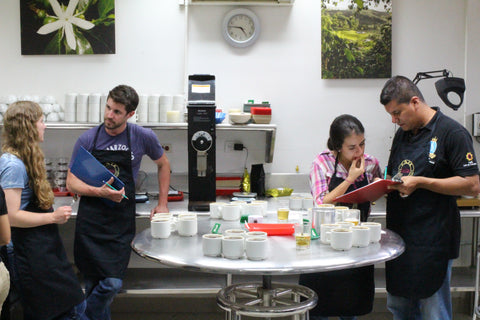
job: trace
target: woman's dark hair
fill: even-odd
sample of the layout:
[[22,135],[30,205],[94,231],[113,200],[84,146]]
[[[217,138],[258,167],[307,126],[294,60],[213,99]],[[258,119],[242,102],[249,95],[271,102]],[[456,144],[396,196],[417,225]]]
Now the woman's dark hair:
[[339,116],[334,119],[330,127],[329,138],[327,144],[328,149],[334,151],[340,150],[346,137],[353,133],[357,134],[364,134],[364,128],[361,122],[357,118],[353,116],[348,114],[344,114]]

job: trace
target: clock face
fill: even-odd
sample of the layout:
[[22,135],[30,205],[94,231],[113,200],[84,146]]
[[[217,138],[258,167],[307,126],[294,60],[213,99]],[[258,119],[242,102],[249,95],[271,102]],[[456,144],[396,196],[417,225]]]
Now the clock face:
[[245,41],[253,37],[255,30],[254,21],[248,16],[243,14],[239,14],[232,17],[228,23],[228,33],[233,40],[240,41]]
[[258,17],[250,10],[243,8],[239,8],[229,11],[224,19],[223,26],[223,33],[224,37],[229,44],[235,47],[246,47],[254,43],[258,38],[260,31],[260,25]]

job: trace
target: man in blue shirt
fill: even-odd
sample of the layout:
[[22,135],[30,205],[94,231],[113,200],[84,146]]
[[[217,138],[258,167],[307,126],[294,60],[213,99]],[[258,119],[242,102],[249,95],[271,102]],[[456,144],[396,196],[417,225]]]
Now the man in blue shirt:
[[[157,212],[169,212],[167,204],[170,179],[170,163],[153,131],[127,122],[135,113],[138,102],[138,95],[134,89],[125,85],[119,85],[110,91],[105,108],[104,123],[82,134],[75,145],[71,159],[70,168],[81,145],[126,185],[122,190],[113,190],[106,185],[99,187],[90,186],[83,182],[69,170],[67,178],[67,186],[69,190],[81,196],[76,224],[74,248],[75,263],[85,278],[87,302],[86,315],[91,319],[110,320],[110,303],[121,288],[130,257],[130,245],[135,233],[135,181],[143,154],[147,155],[156,163],[158,170],[159,200],[157,206],[152,210],[151,215]],[[114,182],[112,177],[108,183]],[[111,200],[106,202],[103,198]]]

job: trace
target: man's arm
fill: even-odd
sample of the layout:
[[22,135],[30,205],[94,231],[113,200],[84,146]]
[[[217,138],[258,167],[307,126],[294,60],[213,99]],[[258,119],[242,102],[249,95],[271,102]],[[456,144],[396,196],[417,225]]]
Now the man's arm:
[[[122,201],[124,192],[124,187],[120,190],[113,190],[105,184],[100,187],[96,187],[89,185],[85,183],[74,175],[69,169],[68,171],[66,184],[69,191],[82,196],[99,197],[108,199],[118,203]],[[114,180],[113,176],[107,183],[112,184]]]
[[170,183],[170,164],[165,152],[160,158],[154,161],[157,165],[157,169],[159,190],[159,194],[158,203],[156,207],[152,209],[150,217],[152,217],[154,213],[169,212],[168,205],[168,194]]
[[446,195],[461,196],[461,195],[476,196],[480,193],[480,186],[479,175],[473,175],[471,176],[463,177],[457,176],[441,179],[418,176],[408,176],[402,177],[403,184],[394,185],[388,188],[397,190],[404,195],[409,195],[419,188],[426,189],[438,193]]

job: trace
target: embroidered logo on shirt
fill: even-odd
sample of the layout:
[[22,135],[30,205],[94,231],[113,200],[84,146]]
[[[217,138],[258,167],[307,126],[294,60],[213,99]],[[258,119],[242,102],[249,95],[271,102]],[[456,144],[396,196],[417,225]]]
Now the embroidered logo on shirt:
[[413,162],[409,160],[403,160],[400,164],[398,168],[398,172],[401,172],[402,176],[413,176],[415,171]]
[[438,139],[439,138],[435,137],[430,141],[430,143],[429,160],[433,160],[436,156],[435,152],[437,148],[437,143]]
[[111,162],[107,162],[106,164],[105,162],[105,167],[113,174],[117,177],[119,176],[120,171],[119,166],[115,163]]
[[474,156],[473,153],[469,152],[466,155],[466,160],[469,161],[465,164],[463,164],[463,167],[468,167],[477,165],[477,163],[472,160],[474,160]]

